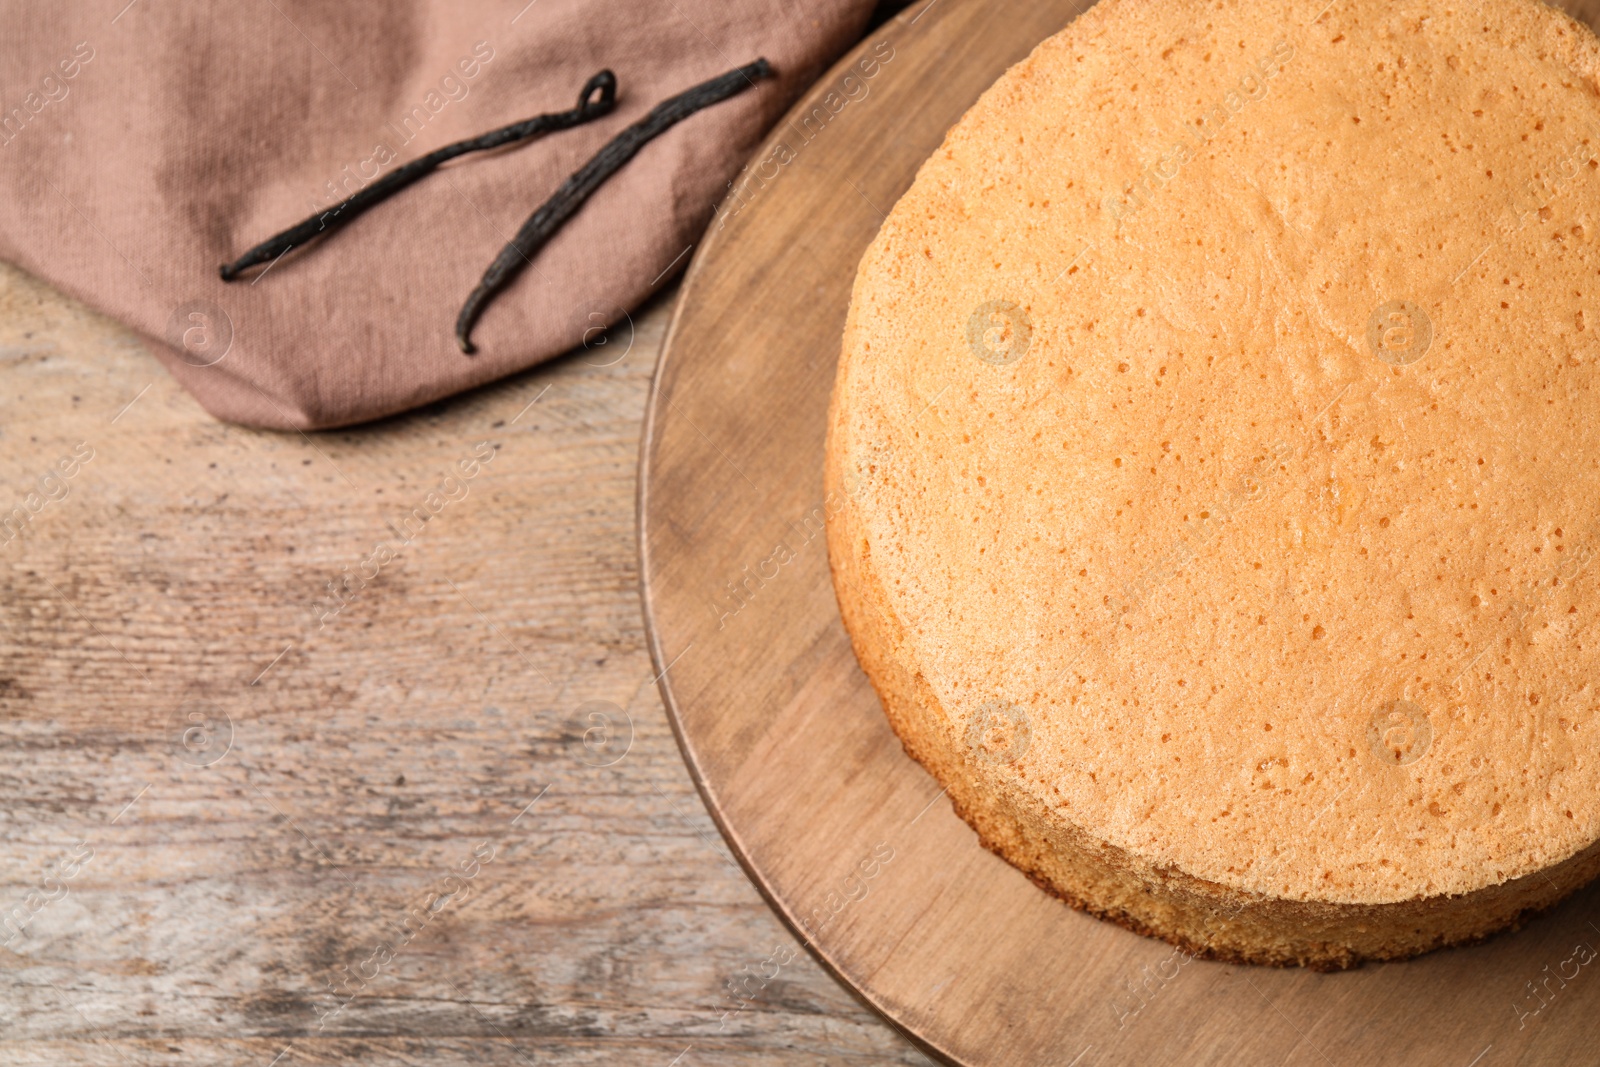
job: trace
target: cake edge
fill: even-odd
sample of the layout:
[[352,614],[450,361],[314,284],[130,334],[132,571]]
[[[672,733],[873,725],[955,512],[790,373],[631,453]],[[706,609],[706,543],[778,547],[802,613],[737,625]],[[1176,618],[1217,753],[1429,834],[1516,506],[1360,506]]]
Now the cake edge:
[[[924,680],[894,656],[899,628],[871,566],[871,550],[848,503],[832,512],[827,527],[830,573],[851,645],[907,755],[921,764],[948,793],[953,811],[975,831],[981,844],[1043,889],[1075,909],[1149,937],[1169,942],[1193,958],[1338,971],[1372,960],[1402,959],[1438,949],[1481,941],[1556,905],[1600,874],[1600,841],[1545,869],[1458,895],[1442,894],[1389,903],[1355,904],[1296,900],[1228,887],[1170,867],[1161,867],[1088,833],[1058,812],[1053,817],[1037,799],[1000,774],[985,774]],[[847,500],[837,445],[844,415],[836,393],[830,409],[825,486],[828,495]]]

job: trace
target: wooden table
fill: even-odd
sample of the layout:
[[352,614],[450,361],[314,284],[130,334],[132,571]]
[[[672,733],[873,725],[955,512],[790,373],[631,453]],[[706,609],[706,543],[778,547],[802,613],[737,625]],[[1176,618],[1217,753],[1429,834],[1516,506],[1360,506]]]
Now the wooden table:
[[[664,716],[644,644],[637,589],[633,499],[641,412],[675,290],[593,350],[420,412],[354,430],[311,435],[263,433],[215,422],[179,389],[132,335],[13,270],[0,267],[0,518],[25,511],[0,533],[0,1058],[17,1065],[591,1064],[924,1063],[926,1059],[827,976],[773,916],[735,864],[695,794]],[[489,452],[469,481],[457,465]]]

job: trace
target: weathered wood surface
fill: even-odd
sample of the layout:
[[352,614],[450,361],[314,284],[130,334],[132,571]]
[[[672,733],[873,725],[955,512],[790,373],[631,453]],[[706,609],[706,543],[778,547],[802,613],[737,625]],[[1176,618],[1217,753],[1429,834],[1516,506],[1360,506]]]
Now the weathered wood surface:
[[[955,1063],[1108,1067],[1115,1064],[1503,1067],[1595,1062],[1600,1035],[1600,977],[1581,978],[1600,945],[1600,882],[1517,931],[1474,946],[1333,975],[1196,961],[1170,946],[1069,910],[983,848],[929,775],[904,755],[850,650],[830,584],[821,522],[863,488],[824,493],[822,467],[826,414],[855,266],[883,218],[954,120],[1002,70],[1075,13],[1073,0],[1023,4],[943,0],[902,13],[825,77],[755,155],[762,162],[699,252],[685,284],[647,415],[641,474],[642,574],[654,656],[666,674],[667,702],[709,806],[763,891],[836,972],[911,1035]],[[869,88],[838,107],[847,66],[878,58],[849,72]],[[925,385],[925,425],[938,423],[937,382]]]
[[[24,533],[0,545],[0,925],[0,1054],[13,1065],[596,1064],[919,1063],[925,1059],[826,975],[773,916],[734,862],[695,793],[661,708],[642,634],[633,527],[639,419],[672,297],[637,315],[630,351],[625,329],[600,348],[415,414],[349,432],[284,436],[221,425],[205,415],[127,332],[5,267],[0,289],[0,516],[38,496]],[[395,556],[326,621],[327,583],[361,567],[381,541]],[[473,479],[451,483],[436,515],[426,498],[483,441],[495,450]],[[589,700],[624,708],[613,740],[590,733]],[[94,452],[68,479],[39,481],[82,443]],[[406,518],[418,506],[432,517],[401,547]]]

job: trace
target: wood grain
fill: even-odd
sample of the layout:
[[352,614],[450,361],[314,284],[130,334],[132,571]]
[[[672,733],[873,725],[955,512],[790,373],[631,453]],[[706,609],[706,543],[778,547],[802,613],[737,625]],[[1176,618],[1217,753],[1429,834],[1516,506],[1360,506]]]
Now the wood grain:
[[[904,1031],[950,1062],[966,1064],[1389,1064],[1490,1067],[1592,1062],[1600,1031],[1600,974],[1586,971],[1600,943],[1600,884],[1515,933],[1475,946],[1335,975],[1207,963],[1066,908],[981,847],[930,777],[903,754],[849,648],[830,585],[821,520],[849,502],[825,496],[821,482],[825,417],[855,265],[883,218],[951,124],[1000,72],[1074,15],[1072,3],[1005,4],[944,0],[900,15],[827,75],[755,156],[780,165],[754,168],[722,227],[708,235],[685,282],[647,414],[640,492],[642,573],[652,646],[670,713],[704,798],[753,879],[817,956]],[[891,54],[858,100],[830,108],[852,63]],[[826,107],[834,116],[815,132],[804,121]]]
[[[926,1060],[829,978],[774,918],[733,862],[695,795],[653,687],[637,599],[633,493],[640,418],[671,295],[598,348],[496,386],[373,427],[309,436],[253,432],[209,419],[128,333],[9,269],[0,269],[0,517],[41,494],[19,537],[0,530],[0,1025],[0,1062],[20,1065],[627,1064],[920,1063]],[[481,441],[495,457],[324,626],[326,584],[366,559]],[[631,747],[590,735],[589,701],[611,701],[632,717]],[[39,480],[83,442],[94,457],[61,487]],[[425,921],[406,917],[454,890]],[[216,728],[183,717],[202,707]]]

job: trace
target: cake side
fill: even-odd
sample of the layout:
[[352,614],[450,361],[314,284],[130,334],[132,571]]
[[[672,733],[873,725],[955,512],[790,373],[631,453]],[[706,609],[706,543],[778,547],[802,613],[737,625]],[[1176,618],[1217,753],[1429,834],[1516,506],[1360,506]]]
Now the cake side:
[[1527,915],[1549,907],[1600,874],[1600,843],[1553,867],[1467,894],[1372,905],[1294,901],[1241,891],[1164,868],[1093,837],[1060,811],[1045,809],[1032,794],[1015,788],[984,746],[973,748],[904,654],[904,628],[894,614],[871,563],[871,544],[858,520],[854,501],[865,489],[845,465],[851,431],[846,382],[849,361],[841,361],[840,379],[830,409],[825,479],[827,497],[851,502],[833,512],[827,527],[829,561],[837,600],[853,649],[906,753],[923,765],[948,793],[954,811],[977,832],[981,844],[1074,908],[1175,945],[1196,957],[1268,965],[1298,965],[1325,970],[1348,968],[1365,960],[1399,959],[1443,947],[1475,941],[1519,924]]

